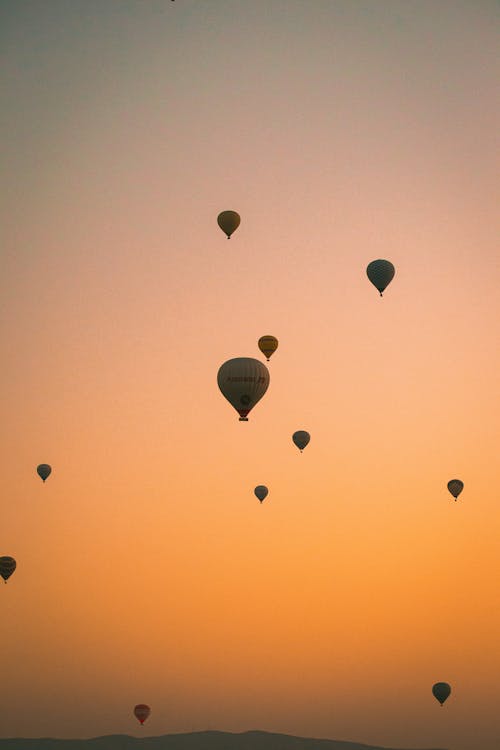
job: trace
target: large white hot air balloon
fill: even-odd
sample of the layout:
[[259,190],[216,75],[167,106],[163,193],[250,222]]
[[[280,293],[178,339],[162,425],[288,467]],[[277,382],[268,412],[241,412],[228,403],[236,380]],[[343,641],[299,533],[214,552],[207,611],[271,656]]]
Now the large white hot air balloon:
[[262,362],[253,358],[240,357],[229,360],[220,367],[217,377],[218,386],[224,396],[240,415],[240,421],[248,421],[247,415],[266,392],[270,381],[269,371]]

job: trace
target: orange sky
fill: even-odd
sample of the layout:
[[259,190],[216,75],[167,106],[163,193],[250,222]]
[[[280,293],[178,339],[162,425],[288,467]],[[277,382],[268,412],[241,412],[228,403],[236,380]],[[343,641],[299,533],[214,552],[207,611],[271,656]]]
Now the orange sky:
[[[136,702],[153,706],[146,732],[255,728],[399,746],[492,750],[497,747],[500,649],[498,457],[499,283],[495,173],[496,5],[492,2],[370,2],[339,0],[88,1],[38,3],[21,0],[0,9],[4,119],[2,286],[1,555],[14,555],[19,567],[1,593],[2,736],[92,736],[108,733],[141,733],[130,711]],[[277,336],[281,345],[269,364],[272,384],[244,424],[216,388],[217,369],[232,356],[260,356],[255,342],[263,333]],[[382,300],[366,278],[365,265],[377,257],[393,261],[397,274]],[[239,211],[242,224],[228,243],[215,219],[225,208]],[[442,710],[430,693],[434,681],[449,681],[453,693]],[[290,440],[297,428],[311,432],[311,443],[301,456]],[[455,504],[445,485],[456,476],[465,482],[464,492]],[[34,469],[43,461],[54,466],[44,486]],[[252,493],[258,483],[270,488],[262,506]]]

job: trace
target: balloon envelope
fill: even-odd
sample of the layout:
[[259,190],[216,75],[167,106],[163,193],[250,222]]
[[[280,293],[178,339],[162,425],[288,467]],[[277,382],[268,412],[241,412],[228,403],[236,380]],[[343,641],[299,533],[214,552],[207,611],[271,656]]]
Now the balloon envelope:
[[149,706],[145,704],[139,704],[134,707],[134,714],[141,724],[142,725],[146,719],[147,719],[151,712],[151,710]]
[[310,440],[310,435],[308,432],[300,430],[302,431],[297,431],[293,434],[292,439],[294,443],[300,450],[302,452],[303,450],[308,444]]
[[259,500],[261,502],[265,499],[268,494],[268,489],[266,486],[260,485],[256,487],[255,486],[254,492],[256,496]]
[[395,274],[395,267],[390,261],[379,259],[369,263],[366,270],[367,275],[372,284],[377,288],[381,296],[388,285],[392,280]]
[[434,684],[432,688],[432,692],[434,696],[439,702],[442,706],[446,700],[449,696],[451,692],[451,688],[449,684],[444,682],[439,682]]
[[51,473],[52,470],[50,465],[46,464],[42,464],[38,465],[37,470],[38,475],[42,478],[43,482],[45,482],[45,481]]
[[230,210],[221,212],[218,216],[217,219],[218,224],[222,231],[226,234],[228,239],[229,239],[232,233],[237,229],[239,225],[241,220],[239,215],[237,212]]
[[457,479],[453,479],[448,482],[447,487],[449,491],[456,500],[459,495],[462,492],[464,485],[462,481]]
[[260,338],[258,342],[258,346],[260,350],[266,357],[267,361],[276,350],[278,347],[278,341],[275,337],[270,335],[267,335]]
[[251,358],[234,358],[224,363],[219,369],[217,377],[218,386],[224,396],[240,415],[240,421],[248,421],[247,416],[250,411],[266,392],[270,381],[269,372],[264,364],[258,360]]
[[8,578],[12,575],[16,568],[16,563],[15,559],[9,556],[2,556],[0,559],[0,575],[6,583]]

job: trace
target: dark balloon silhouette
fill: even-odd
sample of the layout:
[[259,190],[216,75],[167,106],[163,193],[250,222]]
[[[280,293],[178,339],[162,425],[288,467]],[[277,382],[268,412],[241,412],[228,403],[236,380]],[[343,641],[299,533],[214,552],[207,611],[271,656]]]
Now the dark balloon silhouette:
[[390,261],[379,259],[369,263],[366,270],[367,275],[372,284],[376,287],[382,297],[384,291],[392,280],[395,274],[395,267]]
[[255,486],[254,492],[256,496],[259,500],[261,504],[268,494],[268,489],[266,486],[260,485],[256,487]]
[[266,392],[270,381],[269,372],[264,364],[258,360],[251,358],[234,358],[224,363],[218,371],[217,380],[219,388],[224,396],[240,415],[240,421],[248,421],[247,415]]
[[310,440],[310,434],[306,431],[301,430],[295,432],[292,437],[294,443],[299,449],[301,453],[306,446],[307,446]]
[[45,482],[48,477],[51,473],[52,469],[50,465],[46,464],[42,464],[38,465],[37,470],[38,475],[42,478],[43,482]]
[[451,688],[449,684],[444,682],[439,682],[434,684],[432,688],[432,692],[434,696],[439,702],[442,706],[449,696],[451,692]]
[[218,216],[217,219],[218,224],[222,231],[226,234],[229,240],[233,232],[239,227],[241,219],[238,213],[231,210],[221,212]]
[[17,566],[15,559],[9,556],[2,556],[0,559],[0,575],[4,580],[5,583],[7,583],[7,579],[13,574]]
[[134,708],[134,714],[140,723],[142,725],[149,716],[151,712],[151,710],[149,706],[145,704],[137,704]]
[[278,341],[275,337],[270,335],[267,335],[260,338],[258,342],[258,346],[260,350],[266,357],[267,362],[278,347]]
[[458,479],[453,479],[448,482],[447,487],[449,491],[452,495],[454,497],[455,501],[462,491],[464,487],[464,485],[462,481]]

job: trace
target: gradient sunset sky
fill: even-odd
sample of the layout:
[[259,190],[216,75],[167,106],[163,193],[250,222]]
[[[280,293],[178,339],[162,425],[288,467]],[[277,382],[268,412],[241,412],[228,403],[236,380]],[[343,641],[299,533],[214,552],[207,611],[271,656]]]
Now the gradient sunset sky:
[[[109,733],[156,734],[204,729],[243,731],[249,728],[394,746],[497,750],[500,736],[499,263],[498,243],[498,3],[481,0],[3,0],[0,4],[2,105],[1,300],[2,397],[0,554],[16,557],[18,569],[0,592],[1,736],[89,737]],[[269,390],[244,424],[219,392],[215,376],[221,363],[235,356],[261,357],[256,340],[266,333],[278,337]],[[392,260],[397,274],[381,300],[364,271],[376,257]],[[226,208],[240,212],[242,224],[228,242],[215,219]],[[442,709],[430,692],[435,681],[450,682],[453,693]],[[134,704],[149,703],[153,712],[142,731],[132,715]],[[290,437],[299,428],[311,432],[311,443],[301,456]],[[445,487],[449,479],[461,478],[466,487],[456,503]],[[43,461],[54,468],[45,485],[35,473]],[[252,493],[258,483],[270,488],[262,506]]]

